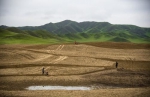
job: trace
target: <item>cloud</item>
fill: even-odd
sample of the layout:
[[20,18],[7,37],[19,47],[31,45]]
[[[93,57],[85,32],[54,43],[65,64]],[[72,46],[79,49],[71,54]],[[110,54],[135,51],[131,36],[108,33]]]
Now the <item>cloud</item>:
[[101,22],[106,21],[115,24],[131,24],[140,26],[145,27],[150,27],[150,23],[147,22],[150,21],[149,15],[150,17],[150,1],[148,0],[0,0],[0,25],[17,26],[25,26],[29,25],[36,26],[51,22],[59,22],[68,19],[80,22],[85,21],[96,21]]

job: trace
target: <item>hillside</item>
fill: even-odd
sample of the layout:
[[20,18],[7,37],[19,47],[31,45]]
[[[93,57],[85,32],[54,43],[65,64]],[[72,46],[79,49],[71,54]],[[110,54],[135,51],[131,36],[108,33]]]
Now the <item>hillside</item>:
[[[28,41],[31,40],[35,41],[36,43],[50,43],[69,42],[77,41],[80,42],[102,42],[106,41],[119,42],[124,42],[143,43],[150,43],[150,28],[143,28],[133,25],[114,25],[107,22],[81,22],[79,23],[74,21],[66,20],[61,22],[55,23],[49,23],[44,25],[38,26],[34,26],[16,27],[18,28],[4,26],[0,26],[1,30],[0,31],[1,34],[0,35],[3,34],[1,37],[1,44],[5,44],[7,40],[10,41],[8,40],[12,41],[13,39],[17,39],[14,41],[21,41],[19,40],[26,41],[27,41],[24,37],[28,37],[29,39]],[[5,37],[8,36],[10,36],[10,33],[14,35],[11,36],[11,38]],[[20,35],[18,36],[16,38],[16,35]],[[16,43],[21,43],[19,42],[18,42]],[[20,37],[22,38],[17,38]],[[38,41],[35,40],[40,40]],[[26,43],[31,43],[29,42]]]
[[56,43],[60,40],[58,40],[54,38],[50,38],[46,39],[34,36],[28,34],[27,31],[22,31],[16,28],[12,29],[16,31],[10,31],[10,29],[0,29],[0,44],[43,44],[52,43]]

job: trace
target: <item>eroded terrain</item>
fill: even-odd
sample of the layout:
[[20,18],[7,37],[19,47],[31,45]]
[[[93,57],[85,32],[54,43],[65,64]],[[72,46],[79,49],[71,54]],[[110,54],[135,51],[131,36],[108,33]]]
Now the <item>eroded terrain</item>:
[[[150,86],[150,51],[149,47],[145,48],[145,47],[137,49],[132,46],[124,49],[119,47],[113,48],[104,46],[97,46],[86,44],[62,44],[58,45],[1,45],[0,48],[0,92],[2,96],[40,96],[38,97],[45,96],[58,96],[64,97],[68,96],[75,97],[98,97],[99,95],[111,97],[109,96],[125,96],[123,97],[132,96],[138,96],[145,95],[142,97],[149,96]],[[52,91],[54,90],[48,91],[31,91],[24,89],[30,86],[37,86],[39,85],[65,86],[92,86],[96,87],[96,88],[87,92],[85,91],[68,91],[62,90]],[[108,88],[101,88],[102,85],[110,86],[115,87],[121,87],[116,89]],[[42,75],[42,69],[44,66],[45,70],[50,75]],[[115,67],[116,60],[118,63],[118,68]]]

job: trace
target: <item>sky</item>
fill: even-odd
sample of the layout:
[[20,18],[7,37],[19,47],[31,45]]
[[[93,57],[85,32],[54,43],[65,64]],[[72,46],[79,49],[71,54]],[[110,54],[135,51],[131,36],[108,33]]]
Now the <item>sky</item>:
[[59,22],[65,20],[70,20],[79,22],[88,21],[104,22],[108,22],[112,24],[125,24],[136,25],[142,27],[150,27],[150,0],[0,0],[0,25],[13,26],[17,27],[20,26],[38,26],[46,24],[51,22],[54,23]]

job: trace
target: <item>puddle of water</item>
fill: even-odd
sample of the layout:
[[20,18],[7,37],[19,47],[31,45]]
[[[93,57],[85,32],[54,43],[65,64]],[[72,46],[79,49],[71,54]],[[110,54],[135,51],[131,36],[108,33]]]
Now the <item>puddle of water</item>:
[[30,90],[91,90],[91,88],[90,87],[78,86],[29,86],[29,87],[25,89]]

